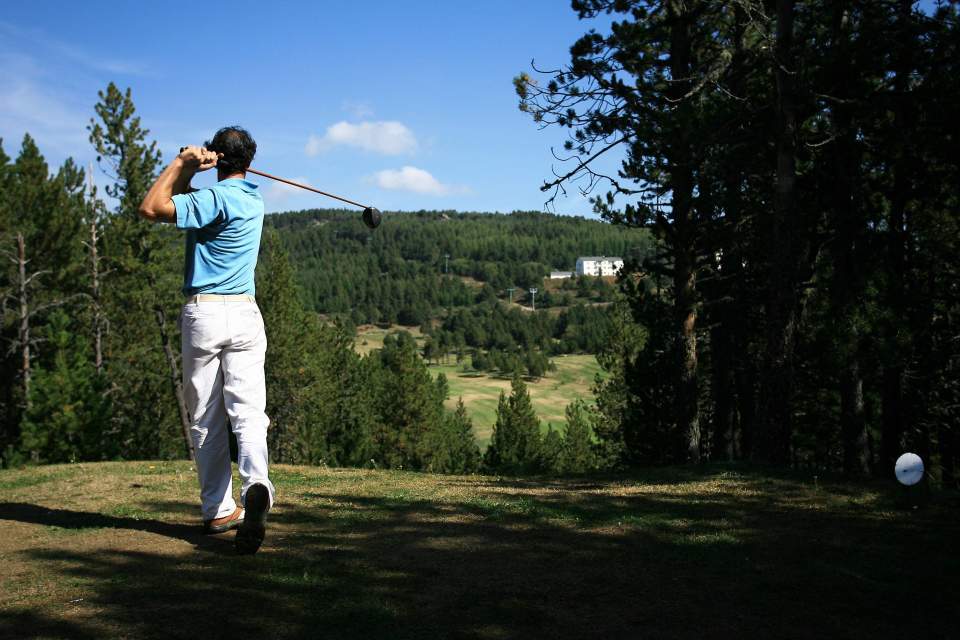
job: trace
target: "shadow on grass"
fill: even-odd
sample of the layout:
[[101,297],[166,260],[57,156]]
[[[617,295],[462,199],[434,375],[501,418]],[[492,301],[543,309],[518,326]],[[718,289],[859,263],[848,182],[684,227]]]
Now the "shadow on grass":
[[[618,495],[597,492],[598,482],[509,481],[476,485],[456,502],[307,490],[293,506],[277,506],[266,546],[257,556],[236,558],[212,554],[169,555],[118,550],[70,551],[62,549],[24,551],[31,559],[63,580],[82,580],[85,604],[94,615],[65,615],[63,606],[3,611],[0,637],[18,631],[46,637],[184,637],[449,638],[681,638],[724,637],[830,638],[919,636],[948,637],[954,633],[958,526],[933,513],[883,519],[875,513],[827,507],[784,481],[778,492],[745,491],[768,483],[763,479],[724,491],[691,490],[688,494],[647,492]],[[135,528],[185,540],[184,526],[46,509],[28,504],[0,504],[0,518],[60,526]]]
[[189,525],[163,522],[158,520],[113,516],[92,512],[85,512],[62,509],[54,509],[26,503],[0,503],[0,519],[70,529],[95,529],[102,528],[138,530],[185,541],[195,545],[198,549],[218,553],[232,553],[232,544],[222,538],[204,535],[199,525]]

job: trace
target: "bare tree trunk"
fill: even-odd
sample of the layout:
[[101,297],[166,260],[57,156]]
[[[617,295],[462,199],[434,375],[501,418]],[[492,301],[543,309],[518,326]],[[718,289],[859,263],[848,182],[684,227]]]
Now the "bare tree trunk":
[[839,391],[841,399],[840,419],[843,449],[843,467],[846,474],[858,475],[868,472],[866,426],[864,415],[863,383],[860,367],[860,335],[856,328],[855,313],[862,295],[863,282],[858,255],[866,228],[860,204],[854,197],[854,183],[859,173],[860,160],[857,156],[848,95],[854,81],[848,47],[850,24],[848,1],[835,0],[833,20],[834,95],[840,98],[831,108],[835,141],[832,157],[833,179],[832,216],[836,234],[832,245],[833,277],[831,284],[832,304],[838,324],[836,354],[840,370]]
[[[714,417],[713,442],[711,459],[732,461],[737,458],[738,452],[737,440],[738,406],[752,400],[752,393],[745,398],[740,396],[736,372],[746,365],[742,338],[746,330],[747,319],[737,311],[742,310],[740,295],[737,290],[743,277],[741,259],[735,240],[720,258],[719,279],[723,282],[720,299],[715,302],[718,322],[711,330],[710,348],[712,368],[712,393],[714,400]],[[731,228],[736,228],[738,215],[736,209],[738,205],[735,191],[740,186],[735,176],[728,174],[725,187],[724,202],[725,215]],[[742,426],[748,413],[741,405],[739,422]],[[740,437],[742,450],[744,433],[742,427]]]
[[902,391],[903,367],[891,362],[883,367],[882,378],[881,431],[880,458],[878,470],[879,476],[889,476],[897,458],[902,452],[904,427],[903,422],[903,396]]
[[[715,405],[714,448],[717,458],[731,461],[737,458],[739,448],[742,453],[743,431],[741,427],[738,448],[738,404],[743,404],[746,399],[738,396],[737,371],[747,364],[743,342],[748,320],[745,316],[745,286],[743,282],[743,257],[738,237],[742,216],[743,201],[741,190],[744,178],[742,164],[737,156],[741,142],[728,145],[730,155],[724,164],[721,198],[723,214],[723,223],[728,230],[719,260],[720,290],[715,303],[719,322],[711,332],[711,350],[713,370],[712,388]],[[730,92],[737,97],[745,94],[745,78],[748,71],[744,58],[747,17],[742,5],[734,4],[733,52],[730,64],[729,81]],[[734,134],[739,138],[747,132],[741,123]],[[741,408],[740,417],[748,413]]]
[[25,240],[22,233],[16,233],[17,246],[18,288],[19,315],[18,342],[21,353],[20,375],[22,388],[24,407],[28,410],[33,406],[30,393],[31,379],[31,361],[30,314],[28,291],[29,280],[26,271],[27,261],[26,257]]
[[[22,402],[21,408],[25,411],[29,411],[32,407],[31,389],[32,369],[31,336],[30,321],[37,309],[31,309],[29,292],[31,282],[43,272],[38,272],[28,275],[26,268],[29,261],[26,257],[25,239],[22,232],[17,232],[16,237],[17,249],[15,254],[7,254],[17,266],[17,273],[18,281],[16,291],[16,297],[19,309],[18,316],[18,331],[16,344],[20,350],[20,358],[19,375],[21,384]],[[38,450],[31,450],[31,459],[36,462],[40,459]]]
[[167,331],[165,314],[162,308],[158,303],[154,308],[160,334],[162,346],[169,365],[171,382],[175,392],[187,455],[191,461],[195,460],[195,453],[190,431],[190,417],[187,411],[181,378],[175,355],[171,346]]
[[711,329],[712,377],[712,393],[714,401],[714,423],[712,431],[710,460],[732,461],[735,457],[734,442],[735,408],[734,393],[732,340],[729,334],[730,325],[721,320],[717,327]]
[[859,367],[859,359],[855,354],[845,366],[841,374],[841,427],[843,447],[843,464],[845,473],[857,475],[869,472],[867,435],[865,425],[863,385],[863,380]]
[[[898,324],[904,321],[906,310],[904,302],[906,262],[906,210],[909,199],[909,186],[910,156],[907,143],[911,121],[910,97],[908,93],[909,79],[913,64],[911,46],[901,43],[898,50],[894,86],[894,132],[899,137],[897,155],[894,164],[894,182],[889,216],[888,233],[886,301],[891,318],[886,331],[885,340],[889,354],[883,367],[880,475],[889,474],[901,452],[904,430],[903,387],[904,366]],[[898,4],[898,23],[904,33],[909,32],[913,3],[909,0],[900,0]]]
[[[714,373],[713,388],[715,407],[717,454],[730,461],[749,456],[755,411],[755,394],[750,381],[754,375],[748,372],[754,365],[748,355],[747,336],[751,330],[747,311],[750,286],[745,283],[744,255],[740,236],[744,205],[742,190],[745,179],[740,147],[749,136],[749,120],[741,111],[737,116],[736,143],[729,145],[730,157],[725,161],[721,194],[724,224],[728,230],[728,239],[721,244],[720,271],[721,290],[716,305],[719,324],[712,332],[711,350]],[[730,92],[736,96],[746,95],[746,78],[752,71],[745,58],[746,45],[745,36],[749,20],[742,6],[734,3],[733,53],[730,64],[729,81]]]
[[94,331],[95,367],[98,375],[102,374],[103,368],[103,351],[102,347],[103,325],[100,285],[99,260],[97,245],[98,235],[97,224],[95,220],[91,224],[91,244],[92,290],[94,309],[93,327]]
[[676,300],[675,305],[676,314],[675,319],[679,329],[677,338],[678,372],[677,414],[679,430],[682,435],[686,458],[693,462],[699,462],[701,433],[699,419],[697,340],[695,332],[696,316],[695,282],[696,278],[693,266],[686,259],[681,267],[676,267],[674,280]]
[[794,74],[796,70],[793,41],[795,0],[776,0],[777,26],[775,51],[777,110],[776,153],[777,157],[776,190],[773,215],[769,216],[766,237],[770,272],[768,284],[766,311],[766,339],[759,405],[759,424],[763,458],[772,463],[789,464],[792,432],[793,359],[798,321],[796,281],[801,256],[798,217],[795,199],[796,177],[796,142],[797,122]]
[[700,462],[700,439],[696,320],[696,257],[694,243],[695,238],[692,201],[694,181],[688,128],[692,120],[688,101],[683,98],[691,71],[690,15],[682,2],[670,2],[669,9],[672,23],[670,61],[671,77],[677,79],[671,92],[678,102],[674,116],[676,124],[668,158],[670,175],[671,209],[674,224],[673,245],[674,271],[674,319],[676,328],[677,378],[676,413],[678,431],[682,438],[683,456],[689,461]]
[[91,263],[91,278],[92,282],[91,293],[93,304],[93,320],[95,367],[98,375],[103,373],[103,358],[102,347],[103,325],[100,284],[100,259],[98,251],[99,236],[97,211],[93,183],[93,166],[91,162],[88,169],[89,196],[91,200],[90,237],[89,247]]
[[[195,460],[195,452],[190,432],[191,422],[191,417],[186,407],[182,381],[176,356],[170,343],[164,310],[160,301],[154,300],[154,312],[158,327],[162,348],[168,364],[171,383],[175,394],[184,440],[184,444],[188,458],[192,461]],[[149,271],[150,255],[150,250],[145,243],[145,237],[140,236],[140,257],[142,262],[147,269],[147,281],[151,291],[156,291],[156,280],[153,274]]]
[[753,458],[756,442],[757,402],[757,367],[754,361],[745,356],[745,341],[738,335],[736,343],[738,351],[743,359],[742,365],[736,368],[734,374],[738,404],[738,437],[735,441],[735,448],[738,449],[740,458],[748,459]]
[[938,433],[938,443],[940,459],[941,474],[942,486],[947,489],[955,489],[958,487],[957,464],[957,437],[955,431],[955,426],[943,421],[939,424]]

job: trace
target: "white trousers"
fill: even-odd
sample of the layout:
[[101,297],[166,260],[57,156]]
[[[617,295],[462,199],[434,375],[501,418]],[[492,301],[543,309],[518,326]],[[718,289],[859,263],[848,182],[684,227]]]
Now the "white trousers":
[[203,519],[208,520],[231,514],[236,508],[232,490],[232,475],[227,424],[229,420],[237,440],[242,504],[250,486],[258,482],[268,487],[271,507],[275,490],[268,477],[267,430],[270,422],[265,412],[266,397],[264,371],[264,361],[267,342],[260,310],[251,298],[225,297],[221,299],[187,303],[181,311],[181,324],[184,395],[189,416],[199,478]]

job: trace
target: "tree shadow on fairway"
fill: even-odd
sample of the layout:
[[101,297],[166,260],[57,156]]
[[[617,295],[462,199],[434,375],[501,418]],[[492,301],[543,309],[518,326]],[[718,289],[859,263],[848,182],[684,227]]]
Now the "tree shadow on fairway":
[[[877,509],[832,505],[818,494],[786,481],[767,492],[768,477],[697,486],[681,482],[663,489],[592,481],[468,481],[383,474],[372,488],[311,484],[305,478],[280,489],[290,497],[271,514],[268,538],[258,556],[249,557],[104,548],[29,548],[16,552],[57,581],[72,584],[70,599],[82,602],[0,608],[0,637],[259,637],[282,638],[692,638],[715,637],[839,638],[916,636],[949,637],[955,630],[952,597],[958,584],[957,523],[939,512],[886,517]],[[24,504],[1,504],[0,518],[70,527],[120,526],[185,539],[184,526],[43,508]]]
[[27,503],[0,503],[0,519],[69,529],[125,529],[142,531],[177,539],[193,544],[197,549],[215,553],[225,553],[232,552],[232,545],[225,539],[204,535],[200,526],[165,522],[157,520],[113,516],[92,512],[75,511],[64,509],[54,509]]

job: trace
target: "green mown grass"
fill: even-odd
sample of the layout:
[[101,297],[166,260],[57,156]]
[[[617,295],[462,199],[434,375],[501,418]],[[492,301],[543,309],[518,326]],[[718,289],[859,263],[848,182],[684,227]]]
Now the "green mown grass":
[[723,637],[820,638],[951,637],[956,634],[959,525],[956,494],[915,496],[881,482],[843,483],[836,479],[728,465],[654,469],[626,476],[570,479],[440,476],[408,472],[275,466],[271,474],[279,492],[265,545],[255,557],[233,556],[231,534],[204,537],[200,531],[195,473],[187,461],[88,464],[0,471],[0,638],[218,638],[222,637],[323,638],[684,638]]
[[[549,426],[562,431],[565,424],[565,407],[576,399],[593,400],[592,390],[596,376],[603,373],[594,355],[566,355],[551,358],[557,369],[538,379],[525,379],[535,409],[545,432]],[[469,369],[469,359],[458,365],[451,356],[448,363],[430,364],[429,369],[434,376],[443,373],[447,378],[450,390],[446,406],[452,410],[460,398],[463,398],[467,412],[473,423],[475,436],[481,448],[487,447],[492,433],[500,391],[510,394],[510,378],[502,376],[475,372]],[[408,330],[418,343],[422,345],[423,337],[418,328],[392,327],[385,329],[373,326],[363,326],[357,333],[356,350],[363,354],[382,348],[384,336],[399,330]]]
[[[565,407],[576,399],[593,400],[592,389],[596,375],[602,371],[594,355],[569,355],[552,358],[557,368],[541,378],[525,380],[533,406],[545,432],[549,425],[562,431],[565,423]],[[446,407],[453,409],[461,396],[474,426],[474,433],[482,448],[489,442],[495,421],[500,391],[510,394],[510,378],[470,371],[462,364],[429,365],[434,376],[442,372],[446,376],[450,389]]]

